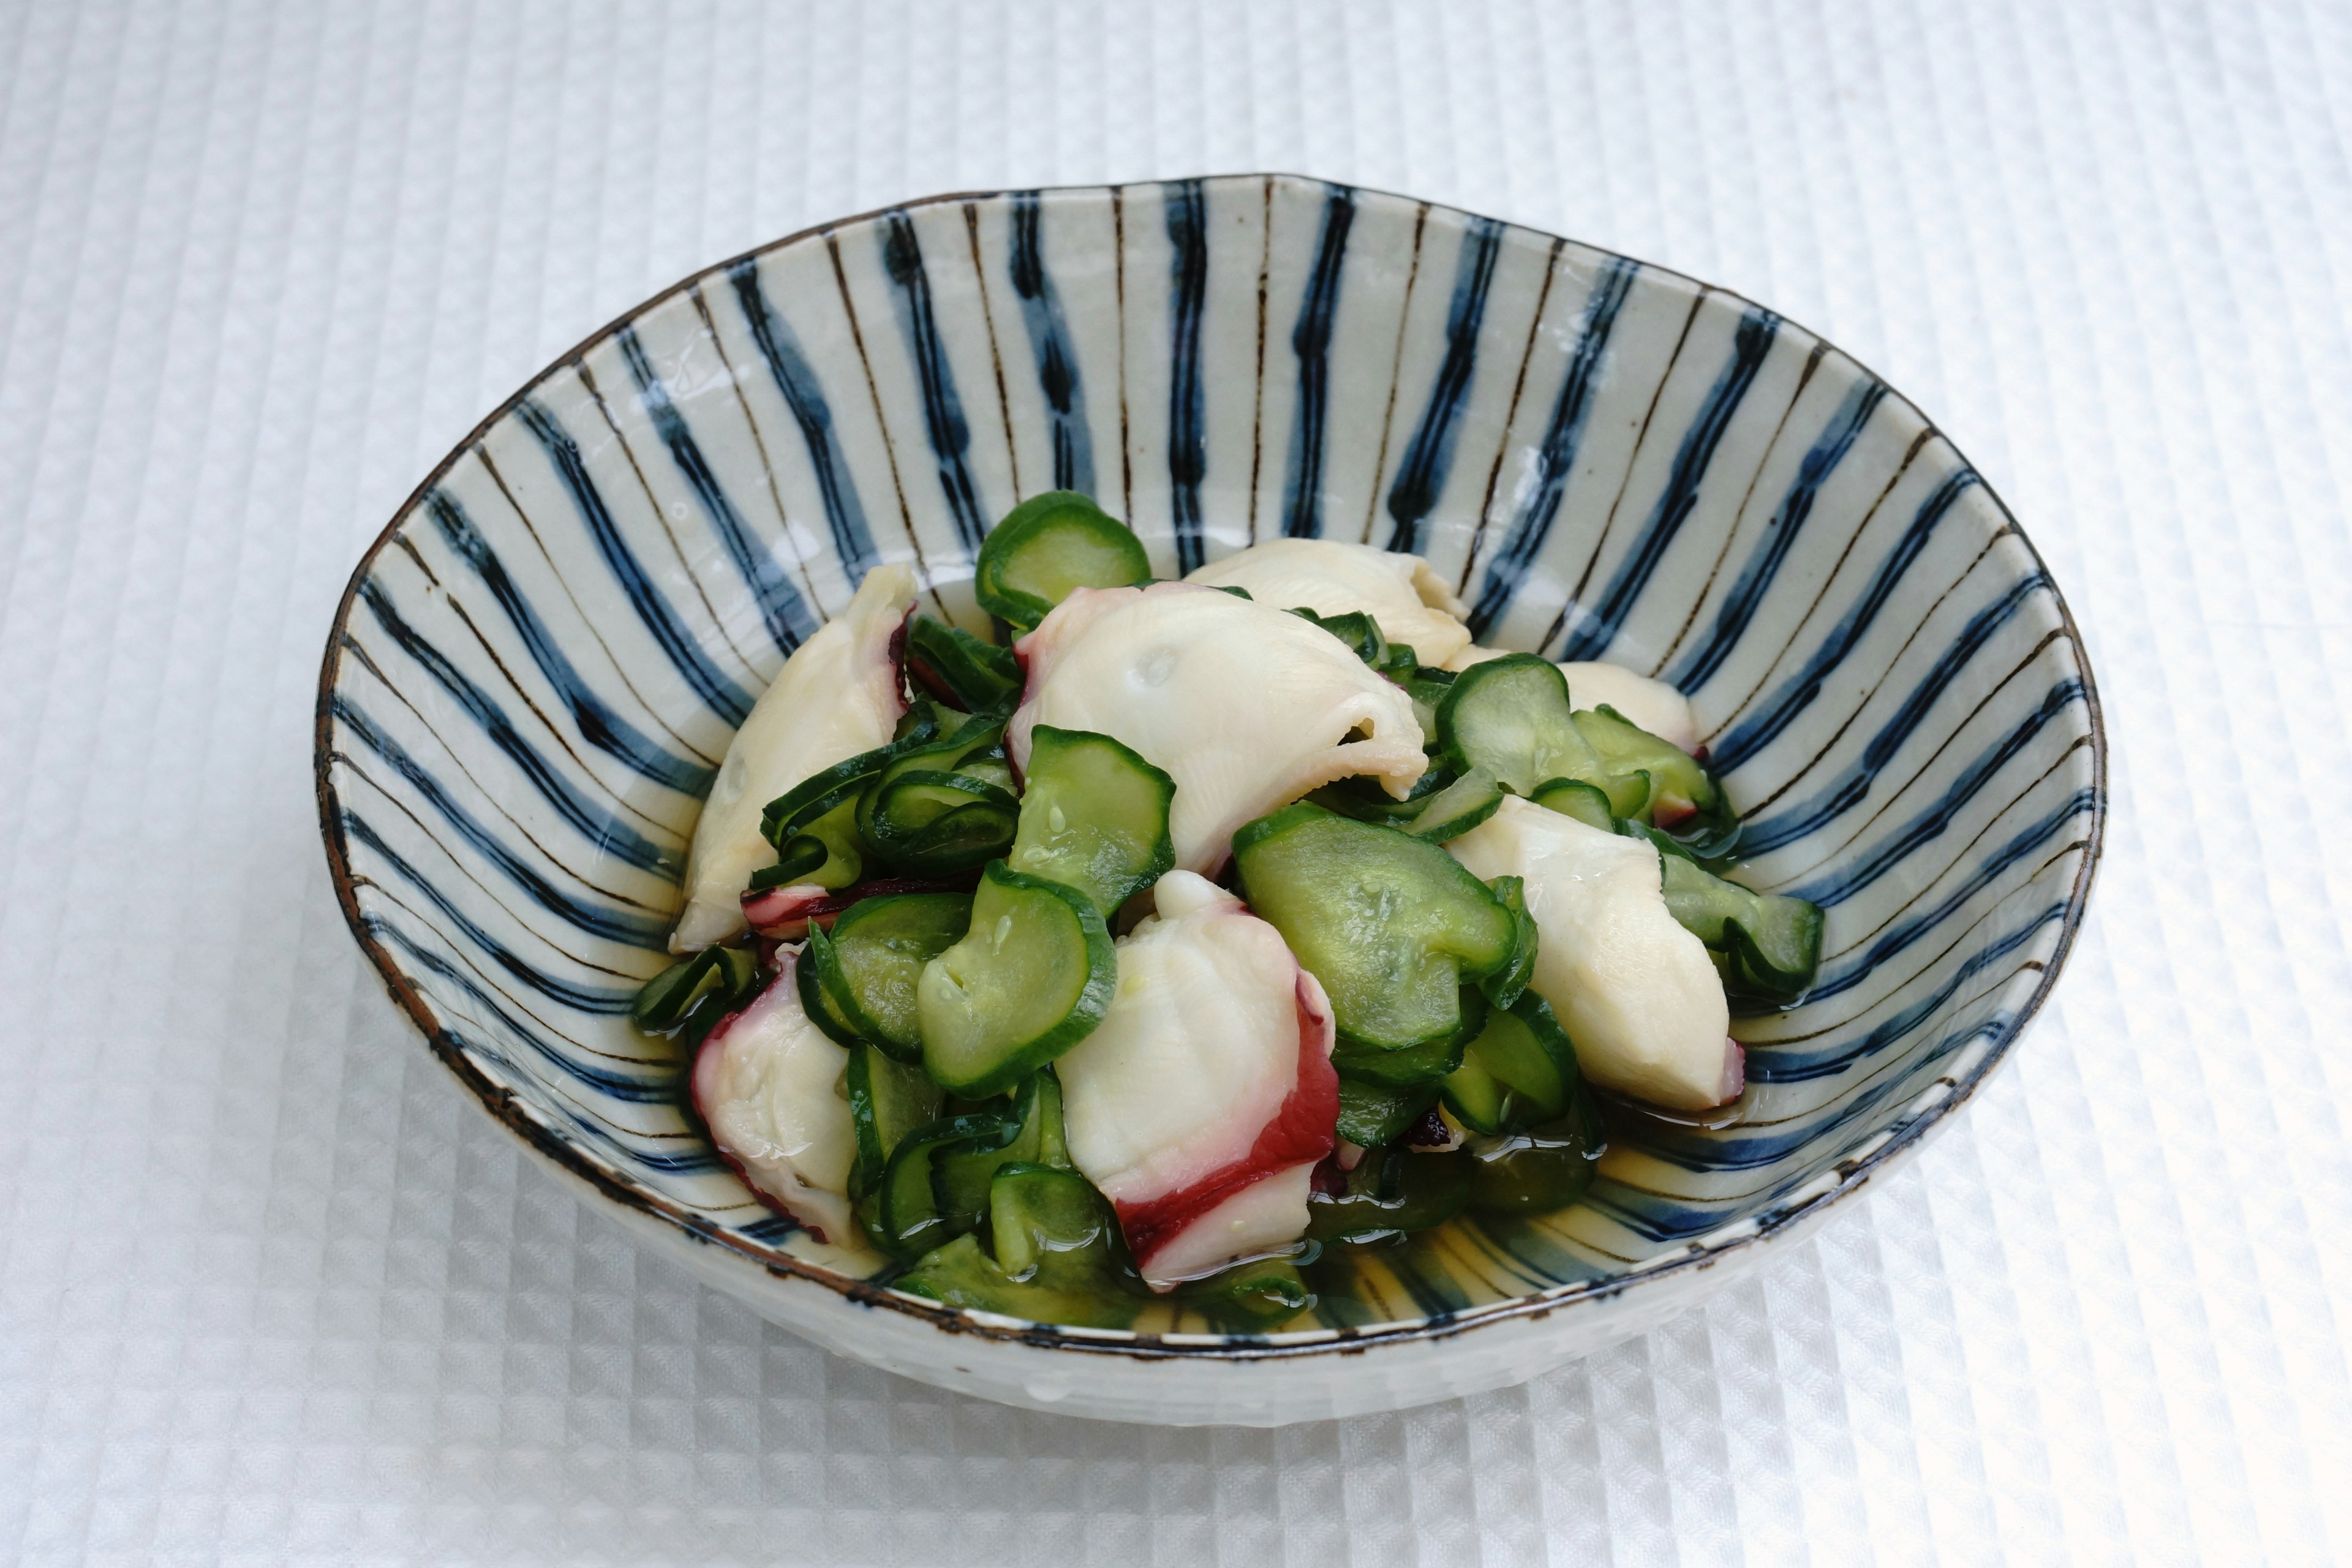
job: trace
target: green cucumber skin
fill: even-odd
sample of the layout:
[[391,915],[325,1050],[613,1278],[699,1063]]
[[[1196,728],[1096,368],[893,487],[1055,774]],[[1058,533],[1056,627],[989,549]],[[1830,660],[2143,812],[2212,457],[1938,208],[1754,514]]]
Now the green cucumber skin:
[[1491,773],[1475,767],[1429,798],[1413,816],[1396,825],[1408,834],[1439,844],[1470,832],[1497,813],[1505,790]]
[[[1606,771],[1600,757],[1575,723],[1567,682],[1557,666],[1534,655],[1514,654],[1472,666],[1456,677],[1434,709],[1439,748],[1450,765],[1463,773],[1481,763],[1515,793],[1530,795],[1548,779],[1563,775],[1606,786]],[[1524,739],[1526,755],[1513,742]],[[1514,726],[1519,735],[1500,732]]]
[[937,1118],[941,1092],[920,1069],[897,1062],[867,1042],[853,1048],[845,1078],[857,1150],[852,1174],[852,1199],[862,1199],[879,1187],[890,1158],[909,1132]]
[[1433,1083],[1401,1089],[1363,1079],[1343,1071],[1339,1074],[1339,1112],[1336,1130],[1339,1137],[1366,1148],[1381,1147],[1395,1142],[1423,1118],[1438,1099],[1438,1088]]
[[1015,626],[1033,629],[1058,604],[1015,585],[1029,552],[1038,548],[1044,535],[1062,527],[1082,531],[1089,542],[1120,560],[1116,570],[1095,574],[1104,581],[1073,582],[1065,594],[1079,586],[1111,587],[1130,585],[1150,578],[1150,561],[1142,544],[1125,525],[1103,511],[1092,498],[1074,491],[1052,491],[1030,498],[1011,510],[986,537],[975,563],[972,587],[981,607]]
[[[1103,915],[1085,894],[1057,882],[1015,871],[1000,859],[985,868],[982,881],[1008,891],[1046,895],[1066,906],[1076,917],[1086,952],[1088,975],[1072,1006],[1051,1026],[1029,1039],[1003,1048],[993,1060],[965,1073],[941,1063],[926,1030],[924,1063],[933,1079],[953,1093],[980,1099],[1010,1089],[1024,1075],[1066,1052],[1093,1032],[1106,1016],[1117,986],[1117,954]],[[975,894],[974,926],[984,917]]]
[[[1516,931],[1511,916],[1492,892],[1439,846],[1398,830],[1340,816],[1309,802],[1299,802],[1242,826],[1232,840],[1244,896],[1259,916],[1274,925],[1329,995],[1342,1039],[1370,1050],[1412,1050],[1453,1037],[1462,1026],[1457,987],[1500,971],[1511,959]],[[1379,889],[1370,880],[1377,870],[1385,882],[1407,881],[1425,891],[1430,902],[1412,912],[1422,918],[1417,973],[1399,987],[1395,969],[1378,975],[1367,967],[1372,937],[1341,929]],[[1334,880],[1329,867],[1346,867],[1358,880],[1356,905],[1333,911],[1318,907],[1318,879]],[[1312,836],[1294,847],[1303,858],[1291,864],[1271,859],[1298,833]],[[1440,994],[1456,997],[1453,1009],[1441,1009]],[[1485,940],[1468,932],[1483,926]]]
[[908,661],[940,684],[971,712],[992,709],[1016,700],[1022,686],[1021,668],[1012,652],[927,616],[918,615],[908,622],[906,646]]
[[936,1161],[941,1154],[992,1152],[1011,1145],[1020,1134],[1022,1122],[1007,1114],[982,1110],[941,1118],[908,1131],[892,1154],[877,1189],[879,1247],[903,1261],[919,1258],[958,1234],[949,1217],[940,1214],[936,1189]]
[[[1068,731],[1040,724],[1032,731],[1025,791],[1021,805],[1021,823],[1006,862],[1017,870],[1078,888],[1108,916],[1174,867],[1175,854],[1169,822],[1176,785],[1170,775],[1114,738],[1089,731]],[[1076,806],[1099,805],[1099,790],[1065,801],[1066,773],[1090,766],[1098,772],[1107,759],[1123,797],[1107,816],[1115,825],[1079,822],[1074,829],[1067,821]],[[1055,876],[1067,860],[1046,847],[1055,835],[1046,823],[1047,812],[1058,805],[1066,810],[1065,834],[1096,832],[1107,849],[1121,848],[1121,854],[1098,853],[1072,875]],[[1148,844],[1115,819],[1130,816],[1150,822]]]
[[[1812,984],[1817,976],[1823,917],[1818,906],[1784,895],[1760,894],[1706,870],[1686,851],[1668,839],[1658,845],[1666,906],[1675,921],[1724,959],[1727,991],[1780,1004],[1792,1002]],[[1656,829],[1646,830],[1654,842],[1666,837]]]
[[1309,1198],[1308,1237],[1324,1245],[1369,1243],[1441,1226],[1466,1207],[1471,1198],[1470,1172],[1457,1153],[1414,1153],[1394,1147],[1369,1152],[1347,1178],[1347,1190],[1337,1196],[1318,1192]]
[[824,984],[824,971],[827,964],[826,950],[830,940],[823,928],[812,923],[800,961],[793,965],[794,980],[805,1016],[830,1039],[850,1048],[863,1043],[877,1043],[886,1052],[896,1054],[898,1047],[868,1040],[838,1008],[834,996]]
[[813,936],[808,952],[834,1015],[858,1036],[900,1061],[920,1061],[920,1040],[915,1029],[895,1030],[866,1000],[851,974],[858,943],[879,942],[895,951],[909,944],[922,955],[912,965],[918,977],[922,964],[963,937],[969,926],[971,897],[955,893],[911,893],[863,900],[844,911],[820,944]]

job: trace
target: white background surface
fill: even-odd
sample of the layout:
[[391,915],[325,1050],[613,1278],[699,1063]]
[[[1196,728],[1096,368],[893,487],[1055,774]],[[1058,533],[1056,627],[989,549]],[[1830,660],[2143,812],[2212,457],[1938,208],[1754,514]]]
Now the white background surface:
[[[1409,1563],[2315,1562],[2352,1558],[2352,1215],[2347,695],[2352,692],[2351,6],[2028,0],[1192,5],[118,3],[0,3],[0,1552],[27,1563]],[[1282,168],[1411,192],[1617,247],[1748,292],[1851,349],[1937,417],[2025,521],[2083,622],[2114,742],[2115,819],[2089,924],[2050,1008],[1958,1127],[1765,1278],[1645,1340],[1519,1390],[1395,1416],[1264,1434],[1109,1427],[982,1406],[825,1357],[645,1256],[539,1173],[457,1093],[364,969],[330,897],[309,789],[310,702],[323,632],[350,565],[428,465],[551,355],[676,277],[808,223],[939,190]]]

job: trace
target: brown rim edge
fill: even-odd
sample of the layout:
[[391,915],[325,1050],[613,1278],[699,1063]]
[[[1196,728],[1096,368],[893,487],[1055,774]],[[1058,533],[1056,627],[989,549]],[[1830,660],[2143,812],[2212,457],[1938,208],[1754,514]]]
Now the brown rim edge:
[[[2092,741],[2094,818],[2056,942],[2032,995],[1981,1058],[1944,1100],[1860,1160],[1836,1165],[1838,1184],[1795,1207],[1763,1216],[1747,1233],[1632,1273],[1447,1314],[1360,1330],[1339,1328],[1303,1344],[1275,1344],[1255,1336],[1189,1336],[1180,1344],[1150,1335],[1102,1339],[1066,1332],[1055,1325],[1003,1326],[803,1262],[779,1249],[755,1247],[717,1229],[688,1209],[632,1184],[542,1125],[467,1058],[396,963],[368,932],[359,906],[331,774],[331,706],[349,616],[361,584],[424,495],[537,386],[630,321],[735,265],[893,212],[958,203],[1003,199],[1011,191],[948,192],[819,223],[714,263],[643,300],[559,354],[475,426],[404,500],[352,570],[330,627],[314,708],[314,786],[331,882],[349,929],[394,1001],[420,1028],[433,1052],[491,1116],[549,1162],[606,1197],[778,1275],[809,1281],[856,1303],[898,1311],[950,1334],[1141,1360],[1256,1361],[1357,1352],[1376,1344],[1448,1339],[1494,1322],[1546,1316],[1563,1307],[1615,1297],[1650,1282],[1704,1268],[1774,1239],[1864,1187],[1882,1166],[1910,1151],[1968,1101],[2009,1055],[2050,994],[2080,931],[2101,857],[2109,807],[2106,740],[2102,706],[2078,623],[2030,537],[1980,471],[1984,492],[2042,571],[2084,688]],[[1811,334],[1875,380],[1940,437],[1940,428],[1891,383],[1818,333]],[[1633,257],[1641,268],[1753,305],[1748,297]],[[1196,176],[1331,184],[1312,176],[1258,172]],[[1041,192],[1119,190],[1123,185],[1036,186]],[[1561,238],[1523,224],[1496,219],[1548,241]],[[1420,200],[1373,187],[1350,187],[1401,201]],[[1613,257],[1623,254],[1570,240],[1583,248]]]

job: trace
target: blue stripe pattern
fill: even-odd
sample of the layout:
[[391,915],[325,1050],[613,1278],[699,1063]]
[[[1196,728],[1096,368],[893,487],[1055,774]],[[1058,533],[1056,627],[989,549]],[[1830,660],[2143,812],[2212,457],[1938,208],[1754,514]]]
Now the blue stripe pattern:
[[1392,525],[1388,550],[1418,554],[1423,548],[1422,525],[1446,484],[1458,436],[1458,420],[1473,382],[1477,341],[1505,228],[1494,220],[1480,218],[1470,224],[1457,263],[1448,312],[1445,352],[1416,428],[1405,450],[1386,501]]
[[1011,200],[1008,272],[1021,306],[1024,326],[1037,366],[1038,382],[1046,407],[1054,464],[1054,489],[1097,495],[1091,435],[1084,408],[1081,371],[1042,245],[1039,192],[1015,192]]
[[969,552],[977,551],[987,529],[965,459],[971,436],[934,313],[930,289],[913,221],[902,209],[884,216],[881,237],[886,270],[894,287],[894,307],[909,360],[916,369],[926,436],[936,461],[940,487],[960,542]]
[[651,843],[625,823],[616,812],[598,804],[589,792],[592,785],[560,766],[523,738],[501,705],[399,615],[387,590],[372,579],[362,584],[359,595],[377,625],[429,678],[453,699],[495,747],[523,773],[541,795],[594,847],[637,868],[676,882],[682,872],[682,858],[675,851]]
[[1714,764],[1722,771],[1735,771],[1780,735],[1820,696],[1824,680],[1848,658],[1901,585],[1908,571],[1960,496],[1979,482],[1973,471],[1963,468],[1944,479],[1915,514],[1914,520],[1882,563],[1866,589],[1797,675],[1777,689],[1759,711],[1742,720],[1713,752]]
[[[909,207],[843,225],[721,268],[642,310],[582,354],[617,353],[635,394],[603,400],[631,458],[661,449],[682,485],[599,484],[553,410],[578,383],[557,366],[434,475],[360,575],[336,632],[319,721],[322,818],[355,931],[422,1022],[544,1151],[758,1268],[813,1252],[799,1229],[751,1199],[681,1101],[687,1062],[625,1023],[636,978],[661,968],[693,810],[719,766],[711,738],[752,706],[729,640],[757,625],[785,653],[818,629],[806,582],[860,578],[878,555],[860,495],[896,496],[945,525],[926,531],[921,566],[943,595],[968,577],[987,525],[975,477],[996,470],[968,421],[947,347],[987,335],[951,312],[1017,298],[1032,373],[1043,397],[1006,398],[1019,449],[1051,452],[1055,487],[1092,491],[1099,477],[1079,369],[1117,376],[1128,409],[1167,410],[1168,460],[1130,476],[1147,544],[1188,570],[1244,521],[1214,514],[1274,453],[1266,431],[1223,415],[1272,384],[1226,384],[1202,345],[1289,334],[1297,395],[1276,416],[1284,534],[1319,537],[1325,493],[1381,499],[1389,544],[1457,564],[1475,633],[1528,641],[1544,626],[1570,658],[1639,647],[1717,724],[1710,757],[1748,823],[1740,847],[1753,880],[1822,905],[1828,956],[1819,985],[1793,1009],[1736,1021],[1757,1092],[1729,1126],[1694,1128],[1611,1105],[1612,1152],[1584,1203],[1557,1215],[1458,1220],[1434,1234],[1328,1260],[1314,1321],[1375,1328],[1402,1312],[1443,1324],[1534,1291],[1641,1290],[1693,1258],[1731,1279],[1810,1202],[1908,1149],[2010,1050],[2078,923],[2105,809],[2095,692],[2053,583],[1978,477],[1897,395],[1798,326],[1664,272],[1491,220],[1432,213],[1463,227],[1442,333],[1403,331],[1408,302],[1348,292],[1369,236],[1416,232],[1419,205],[1319,182],[1257,177],[1158,186],[1171,247],[1167,336],[1150,342],[1124,330],[1139,276],[1109,248],[1121,229],[1108,189],[964,197],[978,233],[1010,237],[977,258],[982,294],[939,293]],[[653,344],[709,342],[705,319],[780,395],[802,439],[759,441],[728,378],[658,368]],[[1347,387],[1348,405],[1393,408],[1397,431],[1333,427],[1332,357],[1343,328],[1397,349],[1393,387]],[[898,331],[850,332],[834,264],[859,298],[890,297]],[[1525,352],[1480,354],[1484,325],[1536,321]],[[940,489],[922,482],[887,432],[922,430]],[[492,463],[545,457],[558,484],[509,486]],[[1305,280],[1278,300],[1207,282],[1258,275]],[[816,499],[788,524],[751,491]],[[1267,205],[1267,226],[1212,219]],[[708,294],[740,311],[706,318]]]
[[1483,638],[1508,609],[1531,565],[1549,539],[1598,389],[1598,380],[1616,319],[1632,291],[1640,266],[1628,258],[1612,258],[1604,264],[1586,304],[1578,342],[1538,451],[1534,483],[1486,566],[1485,580],[1467,621],[1475,637]]
[[821,499],[835,553],[849,581],[857,583],[878,559],[855,479],[840,445],[829,404],[790,323],[769,307],[755,258],[733,263],[727,275],[757,348],[801,433],[807,458]]
[[1168,463],[1174,535],[1180,573],[1188,573],[1203,563],[1202,522],[1199,492],[1207,469],[1201,360],[1202,314],[1206,296],[1209,259],[1205,194],[1200,181],[1187,181],[1169,186],[1165,201],[1165,226],[1171,247]]
[[682,756],[652,739],[612,709],[578,673],[558,639],[509,575],[500,560],[446,489],[436,486],[426,491],[422,507],[450,549],[472,568],[529,652],[533,662],[566,706],[582,738],[647,778],[682,794],[699,798],[708,793],[716,769]]
[[643,408],[729,556],[751,593],[770,637],[780,651],[788,655],[814,630],[816,624],[805,602],[778,562],[772,546],[763,547],[738,512],[661,379],[654,370],[633,325],[624,323],[615,331],[615,341],[627,365]]
[[1297,391],[1286,472],[1283,532],[1289,537],[1321,537],[1321,507],[1328,391],[1328,361],[1333,319],[1337,311],[1348,240],[1356,211],[1355,193],[1349,187],[1329,186],[1324,204],[1313,263],[1290,340],[1297,363]]
[[1801,463],[1798,471],[1719,608],[1709,637],[1674,669],[1669,680],[1684,691],[1696,690],[1716,674],[1737,647],[1758,607],[1762,604],[1780,567],[1797,543],[1822,487],[1841,463],[1885,396],[1887,388],[1874,378],[1864,377],[1854,382]]
[[539,440],[604,563],[626,595],[634,611],[679,674],[710,710],[733,726],[749,717],[754,699],[716,668],[669,600],[654,583],[617,526],[603,497],[587,472],[577,443],[553,414],[533,398],[524,398],[516,410],[520,424]]
[[1752,307],[1744,312],[1734,333],[1734,348],[1691,424],[1683,431],[1666,482],[1632,550],[1591,610],[1578,618],[1560,658],[1567,662],[1596,659],[1615,639],[1632,608],[1689,516],[1719,443],[1778,334],[1780,317]]

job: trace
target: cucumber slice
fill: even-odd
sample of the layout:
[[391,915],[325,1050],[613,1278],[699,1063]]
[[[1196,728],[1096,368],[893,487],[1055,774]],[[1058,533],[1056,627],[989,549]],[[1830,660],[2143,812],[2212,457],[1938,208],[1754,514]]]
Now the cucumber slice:
[[777,887],[812,885],[833,890],[847,887],[864,879],[867,871],[868,847],[856,823],[859,799],[853,794],[781,841],[778,864],[755,871],[747,885],[750,890],[758,891]]
[[901,1061],[919,1062],[921,1045],[916,1004],[916,985],[924,965],[963,936],[969,926],[971,899],[958,893],[922,893],[866,899],[841,914],[824,942],[810,941],[809,955],[834,1014],[856,1034]]
[[1176,1289],[1175,1299],[1206,1317],[1214,1326],[1226,1331],[1265,1331],[1312,1308],[1318,1299],[1291,1258],[1267,1258],[1244,1263]]
[[999,1148],[944,1149],[933,1158],[933,1187],[940,1212],[957,1229],[976,1228],[989,1207],[991,1183],[1001,1167],[1013,1161],[1063,1169],[1070,1167],[1065,1134],[1061,1092],[1052,1069],[1046,1067],[1025,1079],[1001,1112],[1019,1124],[1015,1137]]
[[911,1131],[938,1118],[941,1091],[918,1068],[893,1060],[870,1043],[852,1047],[845,1079],[856,1150],[851,1177],[851,1197],[863,1198],[880,1185],[890,1157]]
[[1102,913],[1085,895],[1057,882],[1012,870],[1003,860],[988,865],[973,900],[969,934],[925,965],[916,991],[925,1066],[939,1083],[961,1095],[982,1096],[1007,1089],[1024,1075],[1071,1048],[1100,1024],[1115,989],[1118,964]]
[[[1668,839],[1660,848],[1665,900],[1669,914],[1717,954],[1727,991],[1779,1004],[1792,1002],[1812,984],[1818,973],[1823,919],[1820,907],[1786,895],[1759,894],[1711,873],[1693,860],[1688,851]],[[1654,841],[1665,837],[1651,829]]]
[[632,1005],[630,1017],[635,1026],[647,1034],[664,1034],[677,1029],[699,1012],[708,1016],[710,1023],[732,1009],[752,987],[760,973],[757,959],[749,950],[712,946],[665,969],[641,987]]
[[1144,1298],[1117,1257],[1115,1219],[1098,1193],[1076,1173],[1017,1163],[1000,1169],[990,1187],[989,1217],[994,1250],[983,1249],[975,1236],[964,1235],[931,1252],[892,1284],[899,1290],[953,1305],[1043,1322],[1115,1328],[1131,1323]]
[[866,1233],[879,1249],[899,1258],[916,1258],[962,1232],[940,1208],[935,1181],[938,1162],[946,1155],[1002,1149],[1013,1142],[1021,1131],[1021,1121],[1001,1110],[970,1111],[925,1123],[905,1133],[890,1157],[882,1178],[867,1202]]
[[1494,1009],[1479,1035],[1468,1044],[1461,1065],[1444,1080],[1443,1092],[1447,1110],[1471,1131],[1493,1135],[1559,1118],[1580,1079],[1572,1047],[1546,1002],[1530,992],[1509,1009]]
[[804,947],[794,967],[794,979],[804,1013],[822,1033],[841,1045],[853,1047],[865,1041],[856,1026],[845,1016],[820,977],[826,963],[830,940],[824,929],[813,923],[809,928]]
[[1481,765],[1514,793],[1529,796],[1546,781],[1565,777],[1609,788],[1608,769],[1573,720],[1566,680],[1558,667],[1534,655],[1514,654],[1473,666],[1457,676],[1435,708],[1435,731],[1445,756],[1460,771]]
[[1540,931],[1527,906],[1523,879],[1513,876],[1497,876],[1488,885],[1511,915],[1515,926],[1511,957],[1502,969],[1480,982],[1480,988],[1491,1005],[1507,1009],[1516,1004],[1530,984],[1539,949]]
[[1505,794],[1495,775],[1483,767],[1475,767],[1428,798],[1412,816],[1396,825],[1405,833],[1440,844],[1470,831],[1495,815]]
[[1339,1074],[1337,1136],[1368,1149],[1392,1144],[1425,1115],[1439,1095],[1434,1083],[1399,1088],[1356,1078],[1348,1072]]
[[1434,667],[1421,666],[1395,678],[1404,688],[1413,705],[1416,722],[1433,748],[1437,733],[1435,710],[1457,679],[1457,673]]
[[1089,497],[1073,491],[1054,491],[1031,498],[1013,509],[985,539],[975,565],[974,592],[982,607],[1018,627],[1032,628],[1076,588],[1125,586],[1142,582],[1152,575],[1144,548],[1127,526],[1105,513]]
[[1171,776],[1112,737],[1040,725],[1034,728],[1016,836],[1007,860],[1014,870],[1066,884],[1086,894],[1106,916],[1172,868],[1175,860],[1168,819],[1175,787]]
[[1568,1112],[1555,1121],[1498,1138],[1475,1138],[1460,1152],[1467,1165],[1470,1205],[1476,1212],[1496,1215],[1527,1216],[1553,1213],[1576,1202],[1590,1185],[1606,1145],[1601,1119],[1590,1095],[1580,1089],[1571,1092]]
[[1575,725],[1611,773],[1624,777],[1640,772],[1648,774],[1647,796],[1637,809],[1618,808],[1617,815],[1670,826],[1692,816],[1715,813],[1719,804],[1720,788],[1700,763],[1674,744],[1633,724],[1610,707],[1604,705],[1575,713]]
[[778,848],[846,801],[855,801],[897,754],[897,742],[858,755],[822,770],[767,804],[762,812],[761,832]]
[[1422,814],[1433,798],[1458,781],[1460,776],[1441,763],[1433,763],[1412,785],[1405,800],[1393,799],[1372,779],[1362,777],[1345,779],[1325,785],[1307,795],[1307,799],[1336,813],[1360,820],[1402,827]]
[[974,712],[1012,706],[1024,686],[1022,671],[1013,650],[996,646],[929,616],[918,615],[908,625],[904,657],[910,678],[937,695]]
[[1289,613],[1309,621],[1340,639],[1365,665],[1385,671],[1392,658],[1390,645],[1376,620],[1367,613],[1358,611],[1326,616],[1304,606],[1293,606]]
[[1336,1041],[1332,1058],[1335,1068],[1375,1085],[1403,1090],[1436,1083],[1460,1066],[1466,1045],[1485,1026],[1489,1005],[1476,987],[1464,987],[1457,1000],[1460,1020],[1454,1032],[1448,1037],[1398,1049],[1367,1046],[1342,1036]]
[[1370,1151],[1353,1172],[1347,1173],[1345,1191],[1335,1194],[1318,1191],[1310,1195],[1307,1237],[1325,1245],[1374,1242],[1440,1226],[1465,1208],[1470,1198],[1469,1171],[1465,1162],[1454,1153],[1418,1153],[1392,1147]]
[[1555,778],[1541,785],[1529,796],[1532,802],[1605,831],[1614,831],[1616,817],[1609,794],[1591,783],[1564,778]]
[[937,876],[977,866],[1003,853],[1013,841],[1019,818],[1020,804],[1009,792],[985,779],[962,773],[918,770],[877,784],[859,815],[869,823],[867,836],[892,868],[913,876]]
[[1394,829],[1350,820],[1303,801],[1244,826],[1233,838],[1244,897],[1258,915],[1276,927],[1302,964],[1320,981],[1330,998],[1339,1032],[1349,1043],[1373,1050],[1401,1050],[1450,1040],[1462,1028],[1462,986],[1504,969],[1511,958],[1516,925],[1499,900],[1440,846]]

